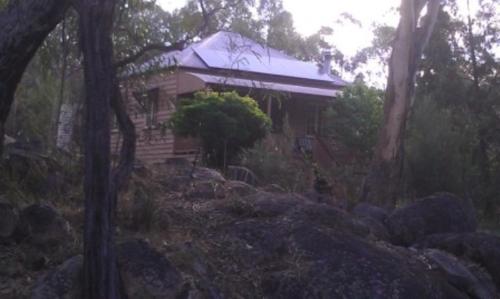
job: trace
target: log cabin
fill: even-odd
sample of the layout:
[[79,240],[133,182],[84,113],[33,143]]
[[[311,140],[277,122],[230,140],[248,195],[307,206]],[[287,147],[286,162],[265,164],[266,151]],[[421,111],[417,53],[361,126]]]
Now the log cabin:
[[[225,91],[236,91],[243,95],[249,95],[257,101],[261,109],[266,112],[273,122],[272,135],[277,138],[282,134],[285,126],[292,131],[296,141],[294,145],[310,153],[317,162],[329,162],[334,158],[328,144],[321,138],[322,122],[322,115],[326,107],[341,91],[348,83],[330,72],[331,54],[324,55],[323,64],[301,61],[278,50],[260,44],[239,34],[225,31],[220,31],[181,50],[162,54],[149,65],[145,64],[143,69],[153,68],[157,70],[141,77],[132,75],[121,81],[122,91],[127,105],[127,109],[135,125],[137,134],[136,149],[136,159],[148,164],[161,163],[171,158],[193,158],[200,149],[195,139],[176,136],[164,125],[175,110],[179,99],[189,98],[196,92],[204,90]],[[112,135],[112,152],[118,152],[120,141],[119,131],[114,127]]]

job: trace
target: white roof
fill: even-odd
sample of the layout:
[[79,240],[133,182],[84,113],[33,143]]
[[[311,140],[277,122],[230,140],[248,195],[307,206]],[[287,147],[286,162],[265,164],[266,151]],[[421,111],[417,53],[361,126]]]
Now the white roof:
[[236,70],[246,72],[274,75],[319,81],[330,84],[337,87],[347,85],[347,83],[340,78],[336,76],[320,72],[319,68],[315,63],[302,61],[287,55],[280,51],[260,44],[239,34],[230,32],[220,31],[198,42],[193,44],[181,51],[175,51],[164,54],[160,57],[161,65],[165,67],[177,65],[183,67],[202,69]]

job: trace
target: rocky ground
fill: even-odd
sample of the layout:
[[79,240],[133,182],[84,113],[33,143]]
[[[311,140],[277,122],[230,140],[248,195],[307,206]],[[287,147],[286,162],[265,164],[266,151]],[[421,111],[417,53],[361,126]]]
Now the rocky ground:
[[[478,231],[473,209],[468,202],[450,194],[436,194],[390,212],[368,204],[360,204],[348,212],[324,197],[286,193],[278,186],[254,187],[244,182],[227,180],[216,171],[204,168],[193,169],[185,163],[178,161],[151,169],[137,168],[129,185],[128,192],[121,197],[119,205],[118,256],[121,276],[129,298],[414,298],[500,298],[500,238]],[[78,298],[80,288],[82,211],[79,205],[58,209],[42,203],[19,210],[6,202],[1,202],[0,210],[0,298]]]

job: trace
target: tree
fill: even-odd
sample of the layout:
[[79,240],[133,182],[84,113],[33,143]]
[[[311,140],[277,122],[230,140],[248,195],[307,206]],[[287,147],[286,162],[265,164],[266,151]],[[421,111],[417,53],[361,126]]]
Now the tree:
[[[398,196],[402,171],[402,154],[403,138],[406,122],[413,98],[415,87],[415,80],[420,59],[432,33],[437,18],[440,5],[440,0],[402,0],[400,10],[400,20],[393,43],[392,52],[389,62],[389,75],[386,89],[384,107],[384,118],[369,172],[365,180],[361,196],[363,200],[380,204],[390,208],[394,207]],[[424,7],[428,7],[426,15],[421,16]]]
[[324,133],[346,146],[354,152],[358,153],[359,162],[367,162],[371,159],[375,145],[377,141],[377,135],[382,117],[383,92],[375,88],[366,86],[365,83],[357,81],[352,85],[343,90],[343,92],[331,105],[325,113],[324,128]]
[[212,166],[224,167],[237,156],[241,149],[253,146],[255,142],[264,137],[270,128],[270,120],[259,108],[256,102],[249,97],[241,97],[235,92],[218,93],[214,92],[203,93],[199,91],[192,100],[184,100],[179,108],[172,117],[171,124],[175,133],[184,136],[200,137],[203,147],[205,160]]
[[83,0],[79,3],[80,36],[84,65],[86,100],[85,127],[85,175],[84,179],[85,209],[83,286],[83,298],[120,298],[118,274],[113,238],[114,234],[114,207],[113,188],[110,178],[111,171],[110,160],[110,111],[116,77],[113,62],[113,45],[111,37],[115,5],[114,0],[101,0],[97,1]]
[[405,143],[405,179],[408,195],[422,196],[437,191],[446,191],[456,193],[474,200],[480,215],[491,220],[498,202],[498,188],[500,145],[498,134],[500,119],[495,112],[500,107],[499,62],[494,46],[500,35],[498,16],[495,12],[495,1],[483,1],[477,12],[465,17],[454,9],[453,1],[448,1],[440,12],[435,28],[423,57],[417,82],[415,105],[412,111]]
[[2,29],[0,32],[0,157],[3,149],[4,126],[14,99],[14,95],[18,85],[26,68],[39,47],[47,36],[62,19],[69,6],[71,1],[67,0],[60,1],[54,0],[29,0],[25,1],[9,1],[5,8],[0,11],[0,26]]

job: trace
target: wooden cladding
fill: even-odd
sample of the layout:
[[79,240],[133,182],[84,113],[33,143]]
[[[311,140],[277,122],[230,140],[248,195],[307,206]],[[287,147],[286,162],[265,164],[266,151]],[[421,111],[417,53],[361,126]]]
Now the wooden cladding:
[[[170,118],[175,109],[175,103],[177,96],[177,78],[176,74],[160,74],[149,77],[142,82],[134,80],[123,83],[122,91],[127,104],[127,109],[136,129],[136,159],[149,164],[165,162],[165,160],[174,156],[174,138],[173,133],[162,124],[166,123]],[[112,147],[114,154],[118,153],[121,139],[119,131],[115,129],[112,136]]]
[[154,88],[143,92],[133,92],[133,96],[141,108],[144,114],[146,128],[155,128],[158,124],[158,118],[157,116],[158,112],[159,92],[159,88]]

